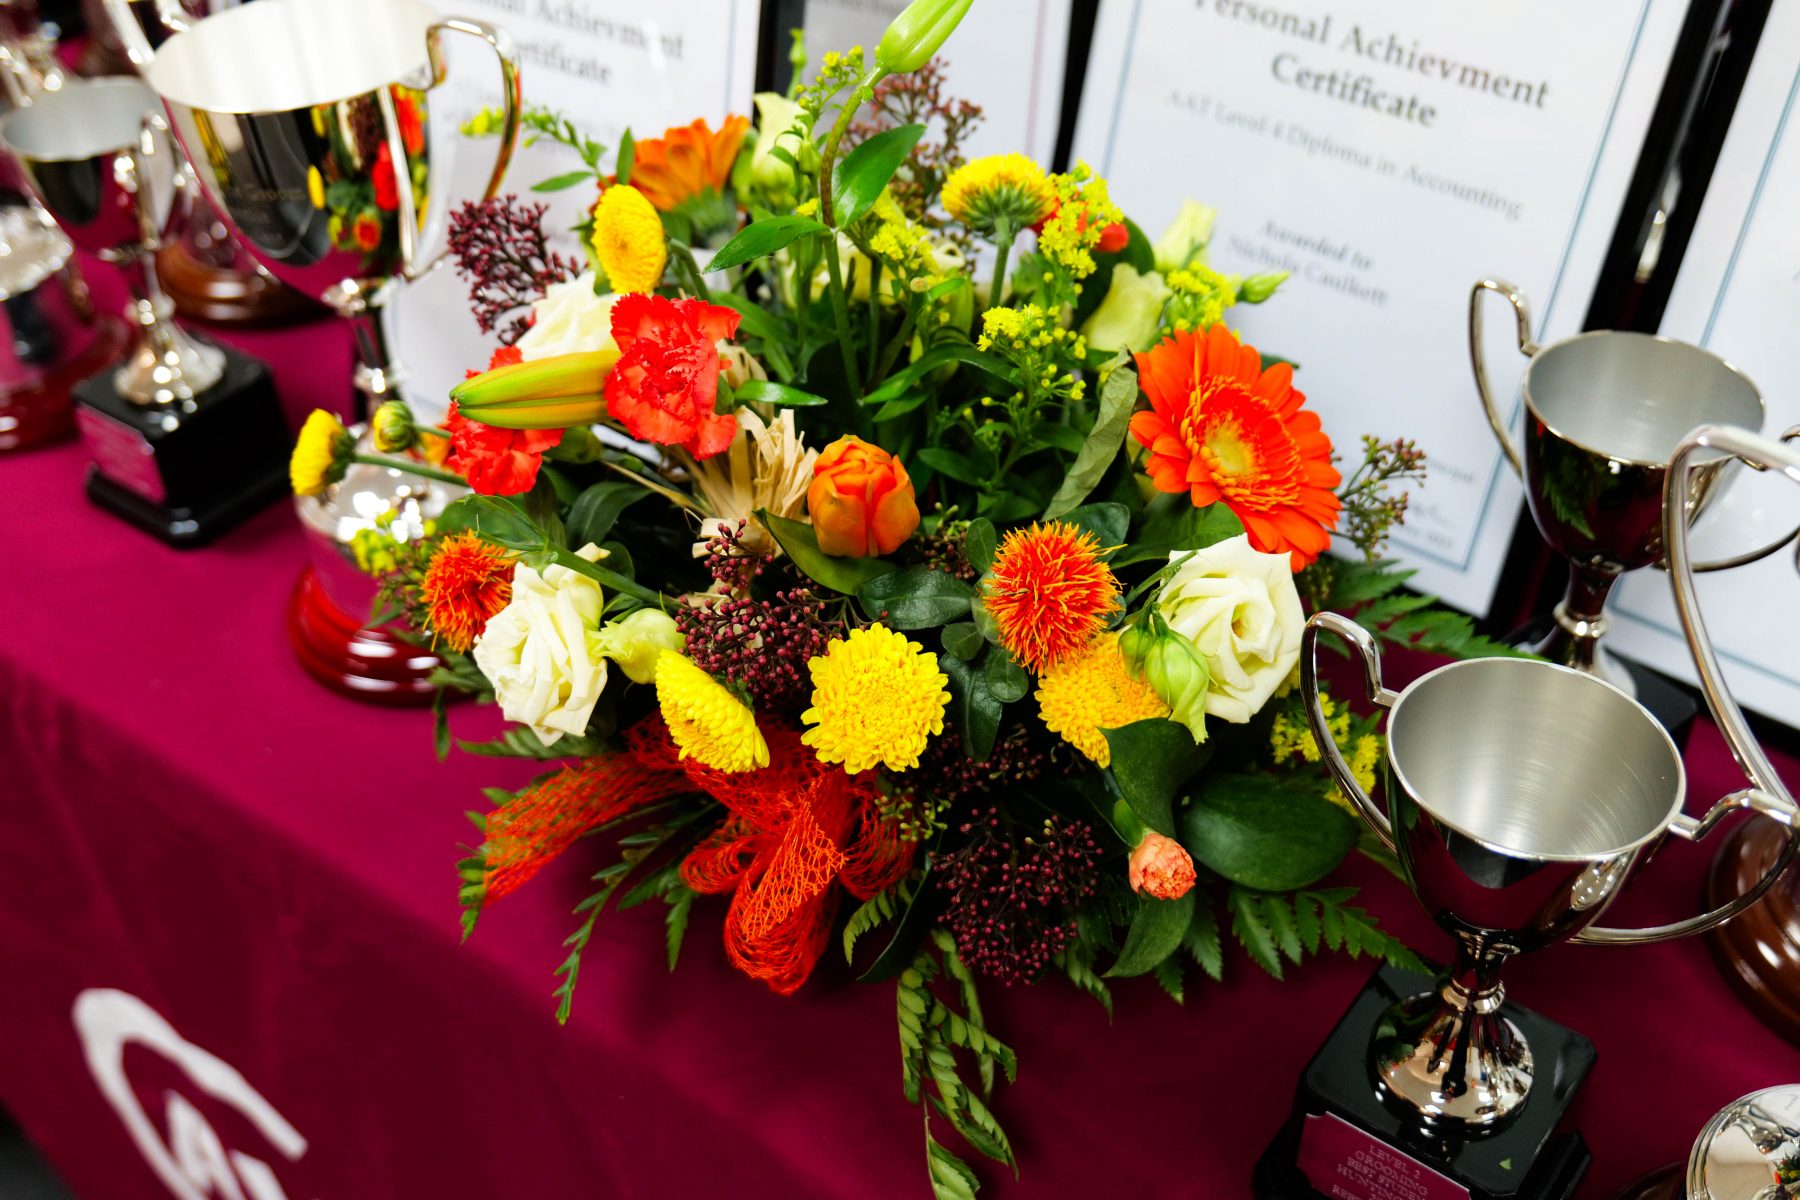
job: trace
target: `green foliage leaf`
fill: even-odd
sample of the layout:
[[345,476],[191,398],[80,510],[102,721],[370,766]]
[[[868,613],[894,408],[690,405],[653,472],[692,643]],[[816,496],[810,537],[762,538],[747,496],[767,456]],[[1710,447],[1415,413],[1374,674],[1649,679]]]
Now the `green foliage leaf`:
[[1195,509],[1186,495],[1165,495],[1158,495],[1147,507],[1145,518],[1136,539],[1109,562],[1115,569],[1130,564],[1155,560],[1167,560],[1172,554],[1207,547],[1244,533],[1242,522],[1222,502]]
[[636,142],[631,130],[628,126],[623,132],[617,154],[615,166],[615,176],[619,184],[629,184],[635,165]]
[[669,907],[666,917],[666,938],[669,971],[673,973],[676,968],[688,923],[690,910],[697,893],[684,885],[670,890],[666,897]]
[[512,725],[496,738],[486,742],[456,741],[457,747],[463,752],[479,756],[525,758],[547,761],[560,759],[592,757],[604,753],[606,748],[600,740],[584,736],[565,735],[547,746],[529,726]]
[[1141,899],[1117,961],[1106,973],[1109,978],[1141,975],[1166,959],[1180,946],[1184,935],[1191,923],[1195,906],[1195,888],[1176,900]]
[[984,472],[967,456],[959,452],[938,446],[930,446],[917,450],[916,457],[939,473],[971,486],[981,486],[987,482]]
[[1130,521],[1129,511],[1123,504],[1105,502],[1080,506],[1065,512],[1061,519],[1096,534],[1102,548],[1111,548],[1126,545]]
[[965,660],[972,659],[981,649],[985,643],[980,631],[973,621],[955,623],[945,627],[941,635],[942,642],[946,651],[957,658]]
[[916,566],[873,577],[859,587],[856,594],[866,614],[872,619],[882,620],[894,629],[908,631],[936,627],[969,617],[974,591],[970,586],[954,576],[927,566]]
[[583,491],[570,508],[566,521],[569,540],[576,548],[591,543],[598,545],[605,542],[620,514],[629,506],[651,495],[649,491],[637,484],[623,481],[609,480],[594,484]]
[[471,493],[456,500],[446,507],[442,523],[449,523],[452,527],[472,530],[490,542],[513,550],[533,550],[544,545],[544,535],[519,504],[510,498]]
[[927,1131],[926,1136],[927,1164],[934,1200],[974,1200],[979,1189],[979,1182],[971,1169],[961,1159],[941,1145]]
[[531,190],[540,193],[547,193],[565,190],[578,184],[595,178],[594,173],[585,169],[572,171],[554,176],[532,185]]
[[846,962],[851,961],[857,940],[864,934],[895,918],[904,908],[911,895],[904,882],[884,889],[862,903],[846,923],[842,938],[842,945]]
[[820,549],[812,525],[759,510],[758,517],[767,526],[797,567],[811,579],[837,592],[852,596],[870,579],[898,570],[896,564],[877,558],[850,558],[829,556]]
[[985,657],[1004,652],[990,646],[984,653],[984,659],[971,661],[951,656],[940,657],[939,665],[948,678],[951,697],[950,716],[961,732],[964,751],[972,761],[985,762],[992,752],[1001,719],[1003,703],[991,690],[985,668]]
[[1093,490],[1116,458],[1124,441],[1138,393],[1137,373],[1129,366],[1129,355],[1122,353],[1111,363],[1111,370],[1100,390],[1098,413],[1094,424],[1058,489],[1042,513],[1045,520],[1056,519],[1076,509]]
[[865,405],[884,404],[910,392],[928,374],[948,365],[958,363],[975,367],[998,379],[1009,379],[1013,368],[1004,358],[980,350],[968,341],[952,341],[933,347],[866,395],[861,402]]
[[871,208],[925,132],[924,125],[910,124],[883,131],[863,141],[836,163],[832,173],[833,218],[838,229],[850,225]]
[[1176,792],[1210,759],[1210,749],[1196,744],[1186,727],[1165,718],[1152,718],[1117,729],[1102,730],[1111,750],[1111,774],[1127,804],[1145,826],[1168,837],[1177,835],[1171,805]]
[[1266,897],[1253,891],[1234,886],[1228,891],[1227,905],[1232,915],[1232,932],[1255,963],[1276,979],[1282,979],[1283,970],[1274,935],[1263,907]]
[[707,273],[728,269],[766,256],[785,247],[802,236],[824,232],[826,227],[817,220],[792,214],[766,217],[753,222],[740,231],[719,250],[703,269]]
[[735,399],[740,403],[762,403],[791,407],[810,407],[823,406],[829,402],[824,397],[776,382],[765,380],[750,380],[735,388]]
[[875,960],[857,979],[861,982],[883,982],[901,973],[915,954],[937,916],[940,907],[938,890],[931,885],[929,854],[923,875],[912,884],[894,933]]
[[989,571],[997,551],[998,537],[993,523],[985,518],[977,518],[970,521],[965,532],[963,547],[964,556],[977,573],[985,574]]
[[990,650],[983,664],[983,674],[988,693],[1004,704],[1021,700],[1030,689],[1031,677],[1024,667],[1002,648],[997,647]]
[[1100,1002],[1110,1020],[1114,1012],[1111,992],[1105,982],[1093,970],[1086,956],[1085,948],[1078,944],[1057,955],[1052,961],[1076,986]]
[[1178,1004],[1184,1003],[1184,989],[1183,972],[1179,957],[1172,955],[1157,963],[1150,972],[1167,994]]
[[1212,898],[1209,894],[1203,903],[1197,903],[1189,929],[1183,934],[1182,945],[1192,959],[1214,982],[1223,980],[1223,954],[1217,916],[1212,903]]
[[1360,822],[1316,791],[1268,776],[1214,773],[1203,779],[1199,791],[1180,816],[1178,838],[1196,860],[1232,882],[1267,891],[1289,891],[1312,884],[1334,869],[1356,844]]
[[732,309],[740,315],[739,333],[771,343],[785,342],[791,335],[779,318],[749,298],[733,292],[714,291],[713,302]]

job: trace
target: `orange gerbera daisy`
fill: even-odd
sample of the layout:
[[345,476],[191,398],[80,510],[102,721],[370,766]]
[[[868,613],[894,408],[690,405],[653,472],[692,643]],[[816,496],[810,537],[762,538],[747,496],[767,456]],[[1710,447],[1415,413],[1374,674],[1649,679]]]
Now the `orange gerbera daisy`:
[[427,607],[429,626],[441,643],[457,652],[467,652],[490,618],[511,602],[514,555],[466,530],[444,539],[430,558],[419,589]]
[[662,137],[637,142],[630,180],[660,212],[671,212],[684,201],[709,190],[722,193],[750,123],[746,117],[736,114],[727,117],[722,128],[715,133],[704,119],[697,119],[688,126],[668,128]]
[[1146,470],[1157,489],[1169,493],[1189,492],[1196,508],[1222,500],[1242,522],[1254,547],[1266,553],[1289,552],[1295,571],[1314,560],[1329,545],[1329,533],[1339,522],[1340,500],[1332,490],[1342,478],[1331,462],[1332,447],[1315,412],[1301,410],[1306,396],[1292,387],[1292,366],[1282,362],[1263,370],[1258,350],[1243,343],[1221,323],[1203,332],[1179,333],[1135,358],[1152,410],[1136,414],[1129,425],[1135,438],[1150,450]]
[[1107,615],[1119,608],[1118,580],[1103,561],[1097,535],[1066,522],[1052,522],[1012,531],[1004,538],[994,560],[983,603],[998,627],[1001,644],[1032,671],[1041,671],[1084,649],[1103,628]]

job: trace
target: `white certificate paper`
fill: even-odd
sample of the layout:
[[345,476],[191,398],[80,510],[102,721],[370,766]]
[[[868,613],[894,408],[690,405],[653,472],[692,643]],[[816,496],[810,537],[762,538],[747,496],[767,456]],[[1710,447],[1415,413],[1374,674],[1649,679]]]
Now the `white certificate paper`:
[[[639,139],[658,137],[669,127],[704,118],[715,130],[733,112],[751,118],[760,10],[759,0],[458,0],[454,10],[505,28],[516,44],[526,104],[558,111],[609,148],[607,167],[626,127]],[[402,388],[409,401],[434,420],[446,411],[448,391],[471,369],[483,369],[496,340],[480,332],[466,304],[466,286],[448,262],[422,279],[398,289],[382,317],[391,348],[408,373]],[[461,139],[454,131],[469,115],[498,102],[501,81],[490,50],[472,38],[446,35],[442,42],[450,57],[447,83],[431,94],[434,155],[441,145],[452,161],[447,193],[453,206],[480,195],[492,167],[495,139]],[[583,166],[572,150],[542,142],[516,153],[503,190],[550,206],[545,223],[556,249],[581,261],[582,251],[568,231],[596,198],[591,183],[552,193],[533,194],[532,184]],[[442,246],[441,212],[430,240]]]
[[[980,105],[985,117],[967,143],[965,156],[972,158],[995,153],[1020,152],[1048,166],[1058,134],[1072,0],[977,0],[939,53],[948,64],[947,90],[951,96]],[[860,45],[870,55],[891,19],[905,7],[907,0],[805,0],[805,45],[812,64],[826,52]]]
[[[1520,491],[1480,413],[1468,362],[1466,315],[1469,286],[1485,275],[1509,279],[1531,298],[1540,343],[1579,330],[1686,8],[1676,0],[1526,0],[1476,6],[1424,0],[1102,0],[1074,150],[1111,181],[1113,197],[1154,237],[1186,197],[1220,208],[1209,260],[1228,273],[1290,269],[1294,276],[1269,304],[1231,309],[1228,319],[1253,345],[1301,364],[1297,379],[1345,458],[1354,459],[1362,433],[1414,439],[1429,455],[1430,473],[1393,540],[1394,554],[1419,570],[1414,584],[1474,613],[1486,613],[1519,510]],[[1511,314],[1498,302],[1488,319],[1490,373],[1503,404],[1512,404],[1522,360],[1511,347]]]
[[[1792,383],[1800,372],[1800,230],[1794,219],[1794,198],[1800,195],[1800,5],[1778,4],[1768,20],[1662,321],[1661,333],[1703,346],[1739,367],[1761,388],[1767,409],[1763,432],[1773,437],[1800,420],[1800,397]],[[1793,626],[1800,609],[1800,576],[1792,547],[1754,565],[1698,577],[1702,610],[1730,689],[1741,704],[1790,725],[1800,725],[1800,641]],[[1741,470],[1693,530],[1696,558],[1724,556],[1768,543],[1800,523],[1800,490],[1791,481]],[[1670,582],[1665,574],[1645,570],[1623,580],[1611,608],[1610,646],[1692,683],[1697,675],[1675,614]]]

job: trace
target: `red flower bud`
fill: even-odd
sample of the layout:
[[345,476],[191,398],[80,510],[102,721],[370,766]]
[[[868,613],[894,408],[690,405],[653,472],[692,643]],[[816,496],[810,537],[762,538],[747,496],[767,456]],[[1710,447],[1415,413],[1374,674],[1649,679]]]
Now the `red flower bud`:
[[1129,861],[1129,882],[1134,892],[1152,899],[1163,900],[1178,899],[1192,889],[1196,882],[1196,872],[1191,856],[1176,840],[1149,830],[1131,854]]

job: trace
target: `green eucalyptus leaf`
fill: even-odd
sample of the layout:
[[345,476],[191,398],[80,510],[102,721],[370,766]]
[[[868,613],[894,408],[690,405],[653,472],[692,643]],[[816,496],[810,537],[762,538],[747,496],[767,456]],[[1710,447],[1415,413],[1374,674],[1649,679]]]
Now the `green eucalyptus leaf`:
[[873,206],[898,169],[926,131],[924,125],[910,124],[883,131],[863,141],[836,163],[832,174],[833,216],[838,229],[852,224]]
[[972,659],[981,649],[985,642],[978,627],[971,620],[952,624],[945,627],[941,635],[942,644],[947,652],[959,659],[966,660]]
[[1145,974],[1178,949],[1193,920],[1197,887],[1175,900],[1157,900],[1140,896],[1138,906],[1117,960],[1106,973],[1106,977],[1129,977]]
[[1308,886],[1332,871],[1356,844],[1360,824],[1355,818],[1314,790],[1272,777],[1221,773],[1210,775],[1180,816],[1178,837],[1196,860],[1230,881],[1259,890],[1284,892]]
[[916,566],[871,578],[857,589],[856,595],[867,615],[896,629],[905,631],[932,628],[969,617],[974,591],[970,586],[954,576],[926,566]]
[[1145,826],[1166,836],[1174,836],[1173,799],[1178,790],[1203,767],[1211,756],[1209,748],[1195,744],[1187,728],[1166,718],[1151,718],[1116,729],[1101,730],[1111,748],[1111,772],[1123,798]]
[[760,511],[757,516],[771,532],[799,569],[814,581],[842,594],[853,595],[871,579],[897,570],[896,564],[877,558],[855,558],[830,556],[820,549],[812,525]]
[[764,257],[788,245],[800,237],[825,231],[825,225],[809,218],[789,214],[762,219],[748,225],[723,246],[703,269],[707,272],[719,271]]
[[990,651],[984,663],[983,672],[989,694],[1004,704],[1021,700],[1030,689],[1030,674],[1004,649],[997,647]]
[[1058,489],[1043,512],[1044,520],[1059,518],[1072,511],[1091,493],[1116,458],[1125,438],[1138,393],[1138,376],[1129,365],[1129,355],[1122,353],[1110,363],[1111,372],[1100,390],[1098,414],[1094,425]]

